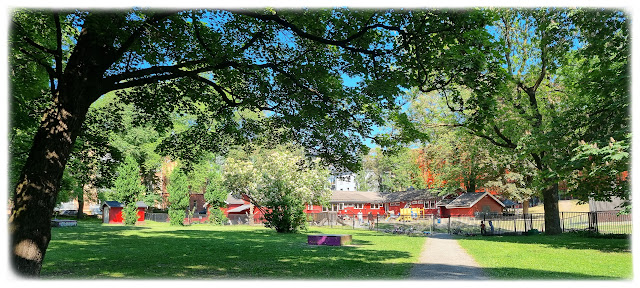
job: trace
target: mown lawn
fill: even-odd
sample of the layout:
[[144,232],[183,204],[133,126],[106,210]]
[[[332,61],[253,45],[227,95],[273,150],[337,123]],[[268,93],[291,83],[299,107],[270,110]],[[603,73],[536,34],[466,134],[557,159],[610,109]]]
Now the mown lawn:
[[630,239],[622,239],[591,238],[575,234],[564,234],[555,236],[536,235],[532,236],[516,236],[466,237],[458,240],[461,246],[468,251],[492,278],[504,280],[537,279],[545,280],[556,279],[628,279],[632,277],[632,255],[630,251]]
[[[202,224],[184,227],[176,227],[149,221],[143,226],[132,227],[117,225],[105,225],[95,221],[81,221],[78,227],[53,228],[52,237],[41,273],[42,278],[84,279],[89,278],[184,278],[207,279],[215,278],[250,279],[260,278],[277,279],[402,279],[408,276],[412,263],[417,261],[425,238],[383,234],[373,231],[312,228],[304,234],[279,234],[263,227],[235,226],[214,226]],[[311,246],[306,244],[306,233],[353,234],[353,245],[343,247]]]

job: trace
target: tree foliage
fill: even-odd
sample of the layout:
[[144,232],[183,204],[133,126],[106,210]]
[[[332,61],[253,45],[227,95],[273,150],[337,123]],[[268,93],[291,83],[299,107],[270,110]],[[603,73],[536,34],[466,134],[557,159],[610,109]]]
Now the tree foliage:
[[137,221],[137,209],[136,202],[140,199],[144,192],[144,188],[141,183],[140,172],[138,164],[132,156],[127,155],[117,171],[117,176],[114,183],[114,187],[116,199],[125,205],[122,211],[125,224],[132,225]]
[[266,221],[265,226],[273,228],[278,232],[289,233],[295,232],[305,227],[306,219],[304,208],[307,203],[321,205],[326,204],[330,195],[328,179],[329,171],[321,166],[319,159],[312,160],[306,159],[299,148],[283,147],[272,149],[260,149],[250,154],[239,153],[232,157],[227,158],[224,168],[224,182],[230,192],[237,197],[247,196],[253,205],[262,210]]
[[169,195],[168,199],[169,203],[169,208],[168,212],[171,225],[184,225],[185,214],[189,206],[189,194],[190,196],[187,177],[181,167],[176,167],[171,173],[169,182],[167,186],[167,191]]

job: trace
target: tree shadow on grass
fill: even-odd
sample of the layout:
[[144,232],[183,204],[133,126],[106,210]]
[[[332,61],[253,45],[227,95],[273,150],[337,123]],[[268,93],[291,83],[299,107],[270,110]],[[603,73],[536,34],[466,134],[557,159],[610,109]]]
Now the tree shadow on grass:
[[579,249],[583,250],[584,249],[597,250],[603,252],[630,252],[630,239],[618,239],[596,238],[570,234],[550,235],[539,235],[511,236],[486,236],[460,237],[456,239],[473,240],[496,242],[503,242],[525,244],[538,244],[554,248]]
[[[283,279],[396,279],[405,277],[413,264],[401,261],[412,256],[407,252],[393,249],[383,250],[365,249],[363,245],[371,245],[370,240],[354,239],[354,246],[307,246],[306,234],[279,234],[271,230],[225,231],[209,231],[186,229],[163,231],[149,230],[145,227],[105,227],[96,225],[64,233],[58,233],[47,254],[42,272],[42,277],[59,278],[182,278]],[[139,230],[138,234],[118,233],[124,230]],[[372,237],[372,234],[355,233],[354,237]]]

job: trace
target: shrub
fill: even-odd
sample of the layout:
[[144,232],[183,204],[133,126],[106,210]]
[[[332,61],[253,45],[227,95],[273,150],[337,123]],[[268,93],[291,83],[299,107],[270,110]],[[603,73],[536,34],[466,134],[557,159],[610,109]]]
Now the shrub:
[[183,210],[177,209],[173,209],[169,208],[168,213],[170,220],[170,225],[179,225],[184,226],[185,211]]
[[137,211],[138,212],[137,206],[135,202],[130,202],[125,205],[122,210],[124,223],[127,225],[135,225],[137,221],[138,217]]
[[208,211],[210,212],[209,219],[210,223],[214,225],[223,225],[228,222],[228,219],[224,213],[220,208],[212,208]]
[[[290,193],[281,193],[281,197],[264,202],[268,209],[264,216],[265,220],[265,227],[273,228],[280,233],[295,233],[306,228],[306,215],[304,212],[305,203],[300,198],[296,197]],[[283,185],[275,185],[274,190],[280,191],[284,188]]]

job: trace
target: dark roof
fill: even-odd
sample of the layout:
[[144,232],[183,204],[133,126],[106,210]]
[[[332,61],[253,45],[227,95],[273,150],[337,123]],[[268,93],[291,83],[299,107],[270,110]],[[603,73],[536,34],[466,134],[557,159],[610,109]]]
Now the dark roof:
[[447,209],[456,208],[470,208],[479,201],[486,195],[495,200],[499,204],[504,207],[505,205],[500,201],[496,198],[487,192],[479,192],[481,193],[473,192],[463,193],[448,204],[446,206]]
[[[105,205],[113,208],[114,207],[124,207],[124,206],[121,202],[115,201],[105,201],[102,207],[106,206]],[[138,208],[148,208],[148,205],[143,201],[137,201],[136,204]]]
[[517,203],[511,200],[507,199],[504,199],[506,200],[502,201],[505,206],[507,207],[511,207],[515,205],[517,205]]
[[331,203],[382,203],[383,199],[378,192],[356,191],[344,191],[340,190],[338,191],[332,191],[331,197],[329,201]]
[[383,196],[385,202],[397,202],[401,201],[403,202],[417,200],[424,200],[432,198],[437,197],[440,191],[435,189],[412,189],[410,190],[394,192],[387,192],[383,193],[382,198]]
[[105,201],[103,205],[103,206],[106,205],[110,207],[123,207],[122,203],[121,203],[117,201]]
[[229,205],[230,204],[242,204],[246,203],[241,199],[238,199],[234,197],[230,194],[228,194],[226,199],[225,202],[226,203]]
[[446,198],[441,200],[436,203],[436,206],[445,206],[447,205],[455,199],[453,198]]

